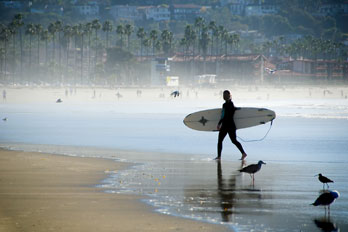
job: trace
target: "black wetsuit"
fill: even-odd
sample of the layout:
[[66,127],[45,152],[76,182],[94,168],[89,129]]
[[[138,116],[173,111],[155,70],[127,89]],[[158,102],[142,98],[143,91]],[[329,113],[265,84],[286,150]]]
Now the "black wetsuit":
[[221,123],[221,127],[219,132],[218,141],[218,148],[217,146],[218,152],[218,156],[220,159],[221,155],[223,141],[228,132],[228,134],[233,144],[235,144],[242,154],[245,153],[241,144],[237,141],[236,134],[236,127],[235,123],[233,119],[236,108],[231,100],[228,100],[227,102],[223,104],[221,118],[219,122],[219,126]]

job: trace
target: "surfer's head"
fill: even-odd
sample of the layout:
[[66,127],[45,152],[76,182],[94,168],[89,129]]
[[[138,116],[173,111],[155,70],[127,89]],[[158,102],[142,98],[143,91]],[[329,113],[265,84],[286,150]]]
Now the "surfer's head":
[[231,95],[229,91],[227,90],[226,89],[223,93],[223,99],[226,101],[231,99]]

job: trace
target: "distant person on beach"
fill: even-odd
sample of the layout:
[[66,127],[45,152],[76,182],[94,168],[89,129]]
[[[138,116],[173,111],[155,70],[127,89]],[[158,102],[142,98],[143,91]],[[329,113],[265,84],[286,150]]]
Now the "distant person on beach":
[[175,97],[179,97],[180,96],[180,92],[177,90],[175,91],[173,91],[170,95],[174,97],[175,99]]
[[3,101],[6,101],[6,97],[7,93],[6,90],[3,90]]
[[221,156],[223,141],[226,135],[229,134],[229,136],[232,142],[239,150],[242,153],[241,160],[245,159],[247,155],[244,150],[241,144],[237,141],[236,134],[236,126],[233,118],[236,108],[233,103],[231,99],[231,95],[229,91],[225,90],[223,93],[223,98],[225,101],[224,105],[223,103],[221,118],[217,126],[217,130],[219,130],[218,141],[217,149],[218,153],[216,158],[214,159],[216,160],[220,160]]

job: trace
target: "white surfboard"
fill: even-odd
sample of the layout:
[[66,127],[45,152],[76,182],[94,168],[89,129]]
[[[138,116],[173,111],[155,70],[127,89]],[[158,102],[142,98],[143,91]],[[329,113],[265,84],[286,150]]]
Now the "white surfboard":
[[[276,115],[274,111],[263,108],[259,108],[243,107],[241,108],[237,108],[234,115],[234,119],[237,129],[240,129],[264,124],[271,121],[275,119]],[[190,114],[186,116],[183,122],[188,127],[195,130],[204,131],[217,131],[217,125],[221,117],[221,113],[222,109],[218,108],[219,109],[213,109],[201,111]]]

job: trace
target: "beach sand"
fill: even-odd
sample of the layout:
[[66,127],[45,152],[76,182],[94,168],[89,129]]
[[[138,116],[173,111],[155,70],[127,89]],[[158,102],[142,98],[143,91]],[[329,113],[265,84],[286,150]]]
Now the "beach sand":
[[102,180],[107,177],[107,171],[116,171],[126,168],[127,164],[104,159],[90,158],[82,158],[27,152],[0,150],[0,231],[8,232],[15,231],[33,231],[37,232],[44,231],[126,231],[226,231],[225,227],[218,225],[208,224],[160,214],[153,212],[151,207],[139,201],[140,197],[135,195],[113,194],[104,193],[101,189],[94,187]]

